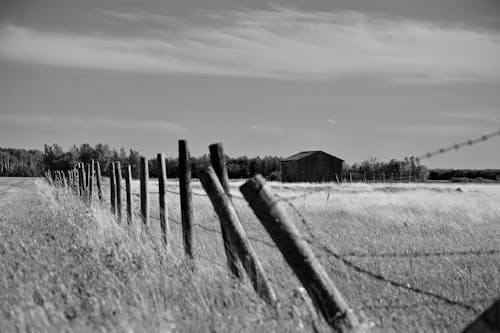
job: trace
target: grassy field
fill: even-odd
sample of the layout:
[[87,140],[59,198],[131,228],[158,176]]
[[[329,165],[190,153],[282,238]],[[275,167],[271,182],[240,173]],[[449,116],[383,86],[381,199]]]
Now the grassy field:
[[[315,322],[296,291],[299,284],[268,236],[237,190],[238,182],[233,183],[234,201],[243,224],[279,298],[278,310],[270,308],[255,295],[248,281],[240,283],[231,280],[227,273],[219,223],[206,197],[194,195],[195,226],[194,231],[195,261],[194,273],[184,259],[181,240],[179,196],[168,193],[171,248],[167,252],[160,240],[157,197],[154,193],[151,199],[152,213],[151,228],[145,231],[137,217],[132,227],[115,223],[106,204],[90,209],[67,191],[51,188],[40,181],[41,192],[20,194],[3,206],[0,215],[0,331],[39,332],[74,332],[106,331],[129,332],[292,332],[329,331],[321,320]],[[365,321],[373,323],[373,332],[457,332],[500,295],[500,254],[488,250],[500,250],[500,185],[401,184],[397,185],[378,184],[326,185],[270,183],[276,193],[291,200],[295,208],[285,205],[289,214],[306,236],[315,238],[312,247],[330,276],[356,313]],[[400,287],[356,270],[323,250],[321,244],[330,246],[356,266],[404,286]],[[430,292],[463,304],[455,306],[421,292]],[[194,183],[194,193],[203,193],[199,183]],[[174,192],[179,191],[174,181],[167,187]],[[151,191],[158,191],[153,181]],[[137,194],[139,184],[133,184]]]

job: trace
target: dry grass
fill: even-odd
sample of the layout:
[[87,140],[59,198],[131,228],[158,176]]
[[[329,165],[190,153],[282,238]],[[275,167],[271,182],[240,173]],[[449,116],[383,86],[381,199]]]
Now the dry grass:
[[[138,218],[132,227],[117,225],[104,207],[90,210],[68,192],[43,186],[40,194],[27,194],[2,208],[0,215],[0,286],[1,304],[0,331],[79,331],[237,332],[308,332],[312,330],[310,314],[294,292],[299,284],[277,250],[262,243],[271,241],[244,201],[235,199],[238,212],[280,300],[280,307],[276,312],[255,296],[248,282],[242,284],[232,281],[227,275],[219,224],[207,198],[194,195],[195,215],[195,271],[183,259],[178,198],[175,194],[168,194],[169,205],[171,250],[166,251],[159,237],[159,222],[153,218],[150,231],[142,229]],[[321,185],[301,184],[285,185],[271,184],[277,193],[285,197],[295,197],[293,203],[312,227],[315,236],[341,253],[359,253],[414,252],[500,249],[500,187],[493,185],[459,185],[465,192],[455,192],[456,185]],[[381,282],[359,273],[314,247],[321,261],[350,304],[360,315],[375,324],[374,331],[388,332],[431,331],[457,331],[475,317],[475,312]],[[479,311],[488,306],[490,299],[500,295],[500,254],[390,258],[349,256],[356,264],[393,280],[471,304]],[[306,235],[306,230],[299,216],[288,207],[289,214]],[[156,198],[152,195],[152,216],[158,216]],[[328,330],[321,321],[316,324],[321,332]],[[194,192],[203,193],[199,184],[194,184]],[[176,192],[177,186],[172,181],[168,188]],[[150,191],[157,191],[153,183]]]

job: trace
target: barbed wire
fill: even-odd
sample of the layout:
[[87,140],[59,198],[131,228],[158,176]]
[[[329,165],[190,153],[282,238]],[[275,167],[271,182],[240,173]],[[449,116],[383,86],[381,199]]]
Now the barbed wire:
[[284,200],[295,212],[305,226],[309,235],[315,242],[310,244],[320,250],[341,261],[345,265],[350,268],[373,279],[386,283],[395,287],[400,288],[415,293],[431,297],[437,300],[439,300],[450,305],[459,306],[465,309],[478,313],[480,310],[473,306],[459,300],[455,300],[443,295],[417,287],[413,287],[408,283],[404,283],[393,280],[381,274],[373,272],[359,265],[344,257],[330,246],[322,243],[312,230],[309,224],[303,215],[295,206],[292,202]]
[[436,155],[442,154],[453,150],[457,150],[461,148],[466,146],[470,146],[478,143],[486,141],[496,136],[500,136],[500,130],[484,135],[483,135],[474,139],[470,139],[450,146],[445,148],[441,148],[435,151],[429,152],[418,157],[419,160],[430,158]]

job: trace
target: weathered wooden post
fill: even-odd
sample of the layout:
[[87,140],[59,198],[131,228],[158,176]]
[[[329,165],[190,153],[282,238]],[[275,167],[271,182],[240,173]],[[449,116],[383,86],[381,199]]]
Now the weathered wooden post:
[[179,164],[178,168],[180,192],[181,216],[183,234],[183,238],[185,253],[189,258],[193,258],[192,243],[192,223],[193,217],[191,183],[191,169],[190,156],[186,140],[179,140]]
[[102,204],[103,198],[102,179],[102,178],[100,166],[100,163],[96,161],[95,163],[96,173],[96,177],[98,196],[99,200]]
[[119,161],[115,162],[115,173],[116,179],[115,183],[116,189],[116,199],[117,207],[116,205],[117,217],[118,221],[121,222],[122,216],[122,187],[121,189],[122,180],[121,165]]
[[82,168],[83,174],[82,172],[83,178],[83,189],[84,197],[86,194],[88,189],[87,184],[86,166],[83,162],[82,162]]
[[352,172],[349,172],[349,182],[352,183]]
[[133,222],[133,211],[132,190],[131,185],[132,179],[132,175],[131,166],[127,165],[125,178],[126,176],[126,201],[127,209],[126,207],[127,213],[127,220],[128,224],[132,224]]
[[94,180],[94,175],[95,171],[94,170],[94,160],[91,160],[91,162],[89,166],[89,182],[88,180],[89,186],[89,204],[91,205],[93,200],[93,196]]
[[109,170],[110,174],[109,176],[110,182],[110,194],[111,208],[111,212],[112,214],[116,214],[116,178],[115,165],[112,161],[109,166]]
[[[229,200],[232,198],[230,191],[230,187],[224,152],[222,143],[216,143],[209,146],[210,157],[212,166]],[[229,268],[232,274],[238,278],[242,278],[243,276],[236,250],[232,244],[231,239],[228,235],[224,224],[221,220],[221,228],[224,247]]]
[[359,323],[355,315],[331,280],[296,227],[287,215],[278,198],[274,196],[262,176],[257,175],[241,186],[240,190],[254,212],[270,235],[287,262],[293,270],[317,307],[330,326],[341,332],[348,332],[359,329]]
[[167,248],[169,247],[168,239],[169,231],[168,216],[168,212],[166,200],[166,186],[167,178],[165,161],[165,157],[163,153],[157,153],[157,168],[158,178],[159,200],[160,226],[161,227],[163,240]]
[[85,189],[84,186],[84,173],[82,164],[81,163],[78,166],[79,187],[79,193],[80,197],[82,197],[84,193]]
[[500,299],[497,299],[490,307],[479,316],[467,327],[461,333],[489,333],[500,332]]
[[142,220],[145,226],[149,227],[149,198],[148,187],[149,189],[148,182],[149,176],[148,165],[148,161],[145,157],[141,157],[140,162],[140,188],[141,210]]
[[232,203],[229,199],[217,177],[215,172],[212,167],[209,167],[200,174],[200,180],[205,190],[209,197],[221,223],[226,231],[227,235],[234,247],[248,275],[257,294],[273,306],[276,302],[276,296],[269,283],[264,270],[255,253],[247,237]]

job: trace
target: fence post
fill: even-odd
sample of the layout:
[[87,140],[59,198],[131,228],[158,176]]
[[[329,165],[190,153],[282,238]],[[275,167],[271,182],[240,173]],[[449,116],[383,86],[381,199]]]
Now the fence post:
[[96,173],[96,178],[98,194],[99,201],[102,203],[103,199],[102,182],[102,178],[100,166],[100,163],[96,161],[95,163]]
[[116,214],[116,178],[115,169],[115,165],[112,161],[109,166],[109,170],[110,174],[109,176],[110,182],[110,194],[111,208],[111,212],[112,214]]
[[145,157],[141,157],[140,162],[140,188],[141,210],[142,220],[145,226],[149,228],[149,202],[148,183],[149,175],[148,166],[148,162]]
[[91,162],[89,166],[89,202],[91,206],[93,200],[94,176],[95,172],[94,167],[94,160],[91,160]]
[[[229,179],[225,159],[223,147],[222,143],[216,143],[209,146],[210,157],[212,166],[229,200],[232,198],[230,191]],[[224,225],[221,220],[221,227],[223,242],[228,264],[230,270],[233,275],[241,279],[243,276],[237,255],[233,244]]]
[[274,196],[262,176],[257,175],[241,186],[240,190],[252,209],[276,244],[287,262],[297,276],[315,304],[331,327],[341,332],[347,332],[359,329],[359,323],[355,315],[349,307],[346,302],[317,259],[297,228],[286,214],[278,199]]
[[352,172],[349,172],[349,182],[352,183]]
[[82,161],[82,168],[83,174],[82,172],[83,178],[83,195],[85,196],[87,192],[88,187],[87,186],[87,180],[86,167],[84,163]]
[[200,180],[205,190],[209,197],[221,223],[227,231],[227,233],[247,273],[257,294],[273,306],[276,302],[276,296],[269,283],[263,268],[251,246],[232,203],[227,195],[218,179],[214,170],[211,166],[204,170],[200,176]]
[[192,243],[192,221],[193,217],[191,183],[191,167],[189,151],[186,140],[179,140],[179,162],[178,168],[180,192],[181,215],[183,234],[183,238],[185,253],[189,258],[193,258]]
[[168,212],[166,200],[166,186],[167,178],[165,161],[165,157],[163,153],[157,153],[157,169],[158,177],[159,199],[160,221],[160,226],[162,231],[163,241],[167,248],[169,247],[168,238],[169,231],[168,218]]
[[475,333],[496,332],[500,332],[500,297],[485,311],[463,330],[462,333]]
[[79,163],[78,168],[79,185],[78,183],[79,193],[80,197],[82,197],[85,189],[84,188],[84,176],[83,167],[81,163]]
[[115,162],[115,173],[116,179],[115,183],[116,189],[116,204],[117,202],[116,208],[117,214],[117,218],[121,223],[122,217],[122,187],[121,189],[122,180],[121,165],[119,161]]
[[132,175],[131,166],[127,165],[125,178],[126,176],[126,190],[127,218],[128,224],[132,224],[133,222],[133,209],[132,192],[131,183],[132,179]]

